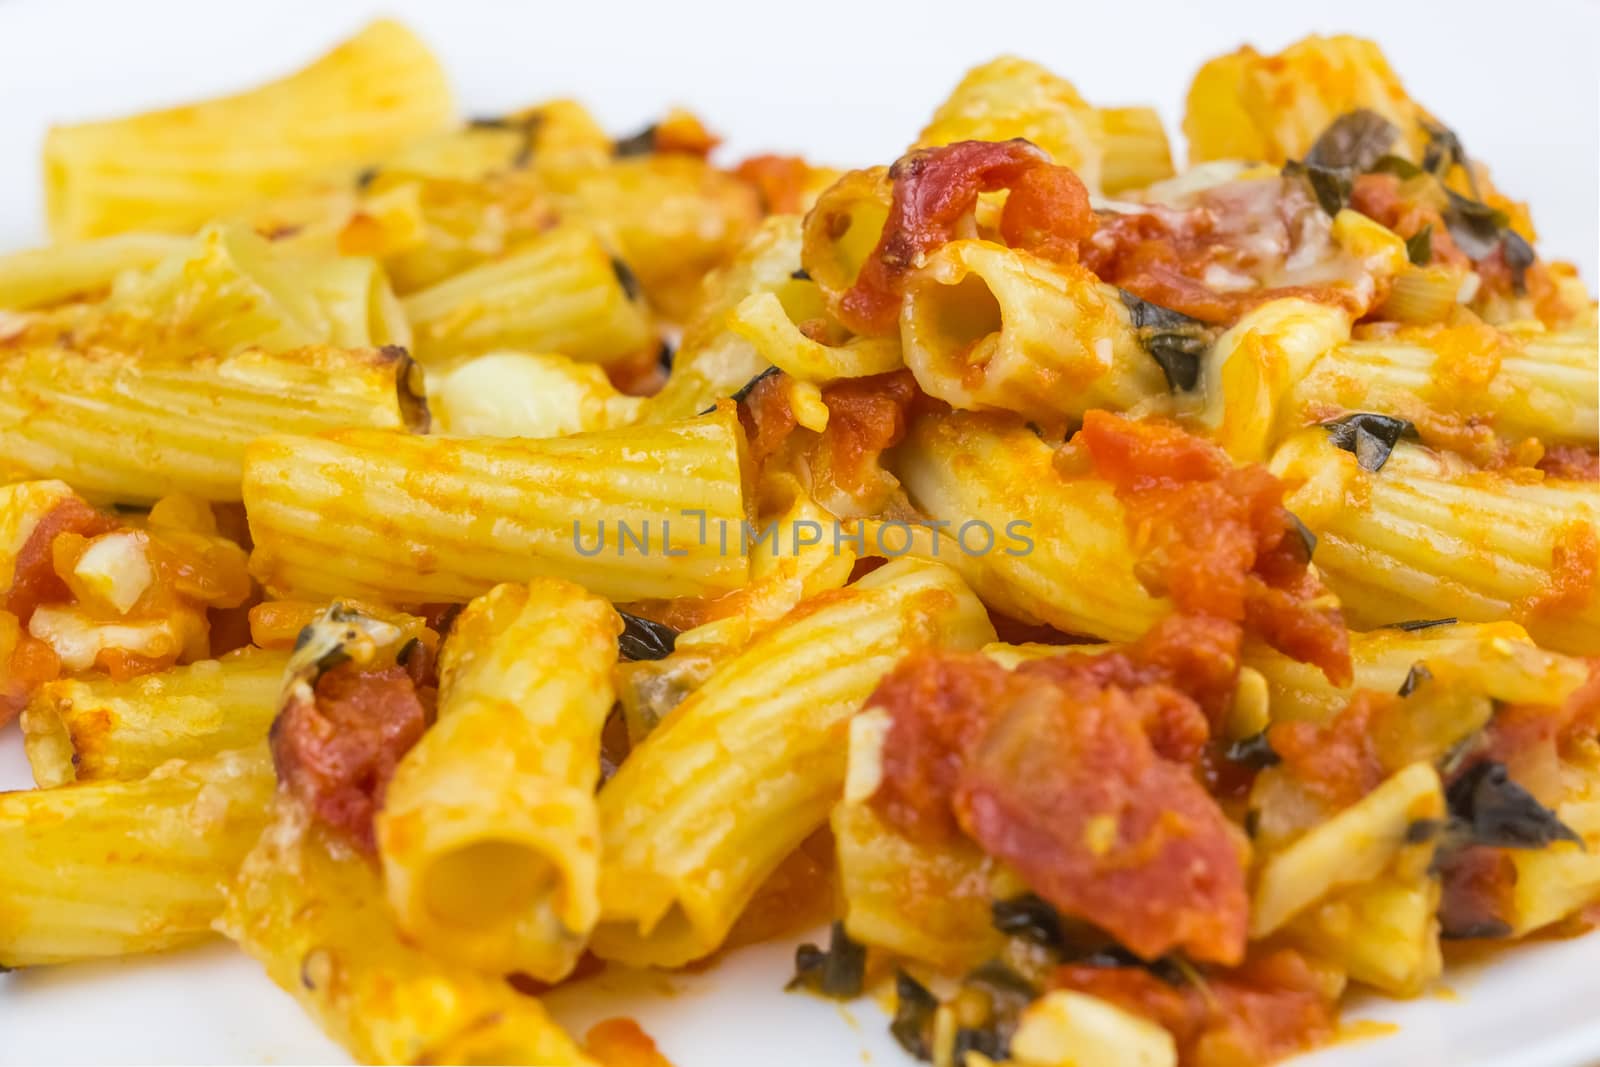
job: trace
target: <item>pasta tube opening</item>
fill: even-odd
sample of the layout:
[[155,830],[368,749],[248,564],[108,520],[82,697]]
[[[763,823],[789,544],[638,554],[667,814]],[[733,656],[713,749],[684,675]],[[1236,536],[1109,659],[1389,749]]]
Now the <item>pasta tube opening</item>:
[[989,242],[961,240],[940,248],[911,282],[903,308],[901,334],[905,360],[924,390],[960,409],[1005,410],[1052,422],[1079,416],[1091,407],[1122,411],[1168,392],[1161,366],[1140,346],[1118,294],[1079,266],[1050,263],[1028,253]]
[[423,895],[429,911],[436,920],[454,922],[473,928],[493,928],[528,910],[534,902],[558,889],[561,881],[557,869],[534,848],[519,840],[501,838],[479,840],[458,846],[436,857],[424,877]]

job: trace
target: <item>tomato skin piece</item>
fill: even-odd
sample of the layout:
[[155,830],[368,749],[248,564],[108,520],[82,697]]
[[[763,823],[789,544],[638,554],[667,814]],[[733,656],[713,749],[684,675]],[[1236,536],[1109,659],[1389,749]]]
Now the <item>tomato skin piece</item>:
[[879,240],[852,285],[839,299],[837,311],[840,322],[859,335],[884,335],[896,331],[906,276],[929,254],[955,238],[962,222],[973,212],[980,194],[1010,189],[1000,229],[1008,244],[1060,262],[1076,262],[1079,243],[1093,233],[1097,222],[1090,207],[1087,190],[1071,169],[1054,165],[1043,151],[1022,138],[1003,142],[965,141],[913,151],[896,162],[888,173],[893,183],[890,211]]
[[1174,425],[1157,421],[1134,421],[1105,411],[1090,411],[1072,445],[1086,451],[1096,474],[1110,481],[1126,509],[1129,528],[1143,545],[1165,592],[1180,613],[1213,616],[1237,622],[1291,657],[1317,665],[1334,685],[1345,685],[1352,677],[1348,631],[1320,582],[1308,570],[1309,554],[1291,515],[1283,506],[1285,485],[1257,463],[1237,467],[1219,447]]
[[883,748],[881,784],[870,802],[885,819],[909,837],[935,841],[960,832],[1015,869],[1030,886],[1059,910],[1093,922],[1135,953],[1151,959],[1180,948],[1197,960],[1236,964],[1244,955],[1248,911],[1245,876],[1248,846],[1203,786],[1196,770],[1211,736],[1210,718],[1224,707],[1238,668],[1238,627],[1223,620],[1170,616],[1128,649],[1094,654],[1069,651],[1007,671],[982,655],[929,652],[911,656],[886,678],[867,705],[888,711],[891,723]]
[[373,821],[382,806],[385,790],[401,758],[420,739],[432,714],[427,702],[432,690],[419,691],[412,676],[400,665],[365,671],[346,663],[326,672],[315,684],[313,700],[292,700],[280,713],[271,730],[272,749],[281,784],[305,803],[310,812],[369,855],[376,852]]

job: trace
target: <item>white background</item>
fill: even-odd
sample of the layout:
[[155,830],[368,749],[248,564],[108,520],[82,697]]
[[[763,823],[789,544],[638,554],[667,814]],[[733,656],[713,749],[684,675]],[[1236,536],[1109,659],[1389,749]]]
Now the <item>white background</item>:
[[1273,51],[1307,32],[1356,32],[1378,39],[1413,95],[1459,132],[1469,152],[1490,162],[1500,187],[1533,203],[1546,253],[1578,261],[1593,287],[1597,233],[1597,11],[1583,0],[1317,0],[1173,0],[1169,2],[1049,0],[1034,4],[973,0],[891,4],[859,0],[791,0],[785,4],[659,0],[636,4],[560,3],[278,0],[253,3],[0,0],[0,247],[42,238],[36,175],[39,143],[48,122],[107,116],[233,89],[292,68],[378,11],[401,15],[433,44],[450,72],[463,107],[479,113],[509,109],[552,94],[579,95],[617,130],[632,130],[672,101],[694,107],[726,138],[728,156],[763,150],[802,150],[839,165],[890,161],[965,68],[1005,51],[1035,59],[1068,77],[1094,103],[1153,103],[1176,129],[1189,79],[1202,60],[1247,41]]
[[[449,68],[464,111],[490,114],[555,94],[578,95],[618,132],[630,132],[673,102],[696,108],[727,141],[725,159],[759,151],[802,151],[837,165],[888,162],[967,67],[1007,50],[1046,63],[1097,103],[1151,103],[1176,127],[1190,75],[1203,59],[1247,41],[1271,51],[1308,32],[1354,32],[1378,38],[1412,94],[1459,131],[1470,153],[1489,162],[1502,189],[1533,204],[1544,254],[1576,260],[1592,289],[1596,281],[1599,11],[1578,0],[1411,2],[1240,0],[1016,4],[988,0],[887,5],[831,0],[770,5],[662,0],[642,5],[314,0],[269,0],[258,3],[0,1],[0,250],[42,240],[37,150],[48,123],[103,117],[238,88],[292,69],[378,12],[398,13],[431,42]],[[60,968],[0,978],[0,1063],[326,1062],[339,1055],[249,963],[220,945],[161,959]],[[866,1001],[845,1009],[777,992],[787,975],[786,947],[741,954],[706,977],[609,980],[626,988],[568,997],[557,1009],[576,1024],[617,1012],[637,1015],[680,1067],[899,1064],[878,1009]],[[1321,1067],[1492,1063],[1506,1067],[1575,1067],[1600,1062],[1600,945],[1593,939],[1520,951],[1481,974],[1460,971],[1450,978],[1462,1001],[1433,999],[1354,1013],[1402,1020],[1399,1037],[1338,1048],[1314,1058]],[[28,784],[14,727],[0,737],[0,787]]]

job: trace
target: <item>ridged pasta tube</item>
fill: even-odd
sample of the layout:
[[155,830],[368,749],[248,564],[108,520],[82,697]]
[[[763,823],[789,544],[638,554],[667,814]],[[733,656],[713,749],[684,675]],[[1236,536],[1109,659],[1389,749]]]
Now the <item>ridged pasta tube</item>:
[[539,579],[528,585],[502,585],[470,603],[453,624],[441,657],[438,720],[403,759],[389,785],[376,828],[388,898],[399,927],[421,949],[485,972],[519,972],[553,983],[571,972],[599,915],[599,836],[594,795],[600,768],[600,732],[615,699],[611,674],[622,624],[607,602],[559,579]]
[[938,565],[903,559],[878,569],[852,585],[806,602],[728,661],[669,714],[630,755],[600,793],[602,918],[591,945],[600,957],[634,965],[677,966],[715,952],[758,887],[786,856],[825,821],[845,782],[845,724],[892,666],[909,651],[925,646],[974,649],[993,639],[993,630],[979,601],[952,570]]

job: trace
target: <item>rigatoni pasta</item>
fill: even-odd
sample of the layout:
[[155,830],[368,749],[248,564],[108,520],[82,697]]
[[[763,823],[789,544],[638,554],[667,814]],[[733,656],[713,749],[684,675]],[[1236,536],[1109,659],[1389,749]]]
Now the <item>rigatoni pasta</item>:
[[614,700],[611,678],[621,624],[606,602],[567,582],[545,578],[527,586],[501,585],[469,604],[453,624],[440,667],[441,696],[437,723],[398,766],[376,828],[388,896],[399,929],[427,951],[481,970],[523,973],[552,983],[570,974],[598,917],[599,827],[594,795],[599,769],[600,732]]
[[362,1062],[663,1067],[663,1053],[627,1019],[600,1024],[580,1049],[562,988],[614,967],[683,968],[832,919],[826,940],[798,945],[790,974],[744,972],[797,992],[884,1003],[896,1043],[935,1067],[1238,1067],[1276,1062],[1335,1039],[1348,988],[1415,997],[1448,980],[1445,944],[1571,932],[1600,900],[1600,461],[1594,302],[1572,266],[1540,258],[1529,217],[1367,40],[1311,37],[1269,57],[1249,49],[1205,63],[1188,92],[1189,167],[1178,173],[1157,107],[1099,105],[1038,63],[1006,56],[968,71],[906,152],[842,168],[771,153],[733,162],[698,117],[679,108],[620,138],[569,98],[453,121],[440,68],[406,29],[380,21],[301,73],[235,98],[51,132],[44,158],[53,246],[0,257],[0,728],[16,717],[38,789],[0,793],[0,969],[175,948],[220,929]]
[[47,211],[52,235],[60,239],[102,236],[134,230],[183,232],[331,170],[351,169],[445,126],[452,109],[448,85],[432,54],[406,27],[382,19],[297,74],[237,96],[121,120],[56,127],[50,132],[44,149]]
[[221,358],[205,354],[183,360],[149,360],[102,351],[90,354],[35,350],[0,363],[0,446],[17,467],[39,478],[58,478],[91,496],[145,504],[178,492],[214,501],[239,501],[246,445],[270,433],[306,433],[347,426],[426,432],[429,417],[419,369],[402,349],[303,348],[279,353],[252,350]]
[[706,277],[698,307],[686,323],[683,336],[674,357],[672,373],[660,391],[645,401],[642,419],[657,422],[689,416],[736,392],[771,365],[753,342],[732,328],[729,318],[744,299],[765,292],[781,292],[798,280],[791,276],[801,268],[801,221],[793,216],[775,216],[767,220],[730,262]]
[[138,676],[121,681],[102,677],[64,679],[42,686],[20,718],[34,780],[44,789],[77,781],[138,780],[173,759],[200,759],[220,752],[263,744],[277,704],[288,656],[283,651],[245,649],[219,660],[204,660],[157,674]]
[[262,963],[271,979],[298,1000],[323,1027],[363,1062],[399,1064],[428,1060],[441,1063],[524,1062],[564,1067],[594,1067],[533,999],[517,992],[501,978],[442,963],[405,941],[385,910],[378,871],[363,857],[327,841],[288,800],[278,800],[267,830],[239,868],[219,928]]
[[348,593],[379,602],[465,601],[505,580],[564,575],[601,594],[622,598],[692,596],[729,592],[744,582],[749,564],[741,536],[745,514],[741,435],[733,411],[725,407],[710,415],[642,430],[618,430],[539,441],[409,436],[378,431],[343,430],[316,437],[261,437],[247,449],[243,490],[255,544],[251,570],[266,587],[279,595],[326,596]]
[[1100,125],[1098,115],[1071,83],[1036,64],[1008,55],[971,69],[935,112],[932,120],[917,139],[918,146],[933,146],[966,140],[1002,141],[1022,137],[1046,151],[1056,163],[1074,169],[1091,188],[1100,186],[1101,148],[1099,143]]
[[144,271],[124,273],[103,301],[65,308],[68,317],[58,330],[58,343],[77,348],[109,348],[148,358],[181,359],[204,355],[226,356],[251,348],[278,351],[313,345],[360,347],[410,343],[410,329],[382,271],[371,259],[305,256],[270,242],[239,224],[214,224]]
[[1054,466],[1052,450],[1030,429],[977,415],[930,416],[914,425],[898,469],[914,504],[948,524],[938,550],[964,562],[956,564],[977,573],[975,589],[990,603],[1019,620],[1047,623],[1061,630],[1115,640],[1139,635],[1167,609],[1139,582],[1128,553],[1120,504],[1108,484],[1098,479],[1062,473]]
[[274,782],[264,743],[194,761],[175,760],[134,781],[105,780],[0,795],[0,887],[4,888],[5,922],[0,925],[0,966],[11,968],[162,950],[206,937],[223,906],[222,887],[263,828]]
[[531,240],[505,258],[464,271],[404,298],[405,313],[415,329],[418,358],[427,364],[447,365],[463,358],[502,348],[558,353],[589,362],[615,362],[649,348],[649,324],[625,262],[612,258],[594,235],[576,227],[567,227]]
[[148,268],[188,246],[182,237],[160,234],[135,233],[64,243],[0,256],[0,308],[22,310],[103,295],[124,271]]
[[901,330],[906,362],[925,391],[961,410],[1012,411],[1032,419],[1074,418],[1090,408],[1128,410],[1164,396],[1168,386],[1160,366],[1140,345],[1117,293],[1081,268],[1050,264],[1028,253],[983,242],[953,241],[928,260],[908,287]]
[[[993,637],[979,604],[953,570],[909,560],[891,564],[791,615],[721,667],[659,726],[601,790],[601,919],[592,946],[601,957],[634,964],[679,965],[714,952],[762,880],[790,850],[823,822],[843,779],[842,727],[903,647],[923,644],[975,648]],[[740,820],[726,818],[731,805],[743,808]]]
[[1471,451],[1482,447],[1481,437],[1508,449],[1535,438],[1547,445],[1585,445],[1600,436],[1600,350],[1594,349],[1594,334],[1509,334],[1482,326],[1402,331],[1392,338],[1360,340],[1329,347],[1295,386],[1289,399],[1292,413],[1309,422],[1349,412],[1382,411],[1411,421],[1430,442]]
[[1474,472],[1455,459],[1400,442],[1376,470],[1355,454],[1336,447],[1326,430],[1315,428],[1292,438],[1273,458],[1273,468],[1299,487],[1288,504],[1319,537],[1317,562],[1355,625],[1374,627],[1415,619],[1449,617],[1485,622],[1509,617],[1523,625],[1536,640],[1555,650],[1584,654],[1600,639],[1600,601],[1593,593],[1600,576],[1594,565],[1600,494],[1593,482],[1522,482],[1502,474]]

